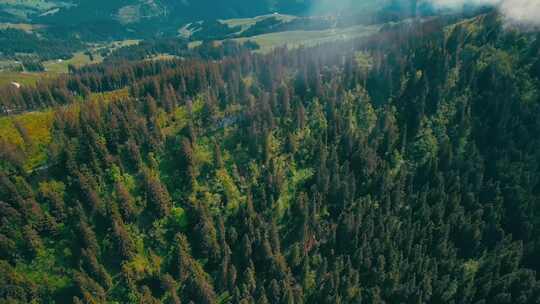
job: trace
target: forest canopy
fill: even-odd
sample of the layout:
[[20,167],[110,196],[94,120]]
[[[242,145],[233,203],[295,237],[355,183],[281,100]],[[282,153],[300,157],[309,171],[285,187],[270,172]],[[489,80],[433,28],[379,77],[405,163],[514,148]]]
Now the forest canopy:
[[[190,57],[162,60],[118,60],[79,68],[71,67],[70,74],[23,88],[3,87],[0,144],[0,303],[494,303],[538,303],[540,299],[540,136],[540,35],[507,28],[495,12],[463,20],[445,17],[391,24],[369,37],[294,49],[278,48],[267,54],[253,53],[250,45],[205,43]],[[146,54],[155,46],[172,49],[174,42],[161,40],[133,47],[130,54]]]

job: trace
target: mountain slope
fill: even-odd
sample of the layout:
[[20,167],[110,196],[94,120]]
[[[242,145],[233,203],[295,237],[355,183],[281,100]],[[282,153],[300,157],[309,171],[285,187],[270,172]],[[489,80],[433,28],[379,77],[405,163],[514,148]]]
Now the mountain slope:
[[346,14],[363,13],[373,13],[382,8],[386,7],[396,10],[403,10],[409,12],[410,0],[394,0],[358,2],[358,3],[343,0],[336,3],[323,0],[259,0],[255,1],[239,0],[184,0],[180,1],[174,0],[68,0],[64,1],[54,0],[10,0],[0,5],[0,10],[4,16],[11,14],[9,18],[2,19],[17,19],[60,26],[78,26],[94,22],[103,22],[110,23],[119,22],[125,24],[144,23],[148,26],[151,22],[156,22],[163,26],[175,27],[192,21],[249,17],[276,12],[287,14],[321,14],[341,12]]
[[[540,302],[540,205],[540,33],[522,33],[506,28],[495,13],[451,24],[443,18],[385,26],[377,35],[293,50],[282,49],[263,55],[240,51],[224,57],[102,64],[76,69],[67,77],[22,91],[8,90],[1,92],[7,106],[62,105],[40,115],[34,113],[0,120],[9,129],[0,140],[0,303],[145,303],[156,304],[315,303],[328,304],[387,303],[534,304]],[[38,126],[26,115],[41,117],[45,124]]]
[[[186,21],[260,15],[276,9],[282,9],[290,11],[296,7],[303,8],[306,6],[297,6],[293,0],[291,4],[286,4],[287,0],[282,4],[278,4],[273,1],[252,1],[238,0],[226,1],[220,0],[216,1],[212,0],[191,1],[187,0],[180,1],[172,0],[97,0],[93,1],[85,0],[33,0],[29,1],[21,0],[10,0],[0,3],[0,10],[7,14],[13,14],[13,18],[17,17],[30,19],[68,24],[75,24],[79,22],[86,22],[91,20],[110,19],[118,17],[129,19],[126,15],[142,15],[146,17],[165,17]],[[209,7],[214,8],[209,11]]]

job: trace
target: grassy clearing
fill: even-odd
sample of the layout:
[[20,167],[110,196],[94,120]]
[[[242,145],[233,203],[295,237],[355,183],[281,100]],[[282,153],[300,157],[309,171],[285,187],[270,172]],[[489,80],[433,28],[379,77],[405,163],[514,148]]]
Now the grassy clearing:
[[241,32],[246,30],[258,22],[269,18],[274,17],[279,20],[286,22],[291,21],[299,17],[290,15],[274,14],[270,14],[268,15],[264,15],[251,18],[240,18],[234,19],[220,20],[220,22],[226,24],[230,27],[234,27],[239,26],[241,27]]
[[106,102],[113,102],[123,100],[129,97],[129,92],[128,88],[123,88],[125,89],[121,89],[109,92],[101,93],[92,93],[90,96],[90,101],[98,101],[102,100]]
[[[52,60],[44,62],[44,66],[48,72],[57,73],[68,73],[68,66],[71,65],[78,67],[91,64],[100,63],[105,59],[100,55],[99,49],[104,48],[108,48],[112,50],[127,46],[138,44],[141,40],[132,40],[128,39],[128,40],[115,41],[110,43],[104,44],[94,44],[89,47],[86,51],[81,51],[73,54],[73,57],[67,60]],[[93,60],[88,56],[88,52],[92,53]]]
[[446,39],[448,39],[452,33],[457,29],[455,28],[463,28],[470,38],[471,37],[475,37],[481,29],[481,25],[485,16],[478,16],[468,19],[466,19],[460,22],[447,26],[444,30]]
[[192,49],[197,47],[201,45],[202,45],[202,41],[193,41],[188,43],[188,48]]
[[379,26],[356,26],[352,27],[339,29],[332,29],[320,31],[291,31],[272,33],[245,38],[238,38],[237,41],[242,43],[248,39],[257,43],[262,47],[258,52],[267,53],[276,47],[285,46],[292,48],[296,48],[302,46],[313,46],[318,44],[340,40],[352,39],[370,35],[376,32],[379,28]]
[[145,61],[156,61],[167,60],[171,60],[178,59],[179,57],[179,56],[168,54],[159,54],[145,59]]
[[[0,141],[4,141],[21,149],[24,153],[24,166],[27,171],[31,171],[47,163],[47,150],[52,140],[51,134],[55,113],[53,109],[46,109],[48,110],[30,112],[12,116],[0,117]],[[125,99],[129,94],[129,90],[127,88],[109,92],[92,94],[90,98],[90,102],[101,100],[108,102],[113,102]],[[80,106],[77,102],[68,106],[68,110],[77,113]]]
[[[68,66],[71,65],[78,67],[91,64],[100,63],[105,59],[99,54],[99,49],[104,48],[108,48],[112,50],[115,50],[119,48],[133,45],[138,44],[141,40],[127,40],[116,41],[106,44],[96,44],[92,45],[85,51],[81,51],[74,54],[73,53],[73,57],[67,60],[53,60],[44,62],[44,66],[48,72],[57,73],[68,73]],[[87,54],[87,51],[91,53],[93,57],[93,61]]]
[[34,30],[39,29],[45,27],[42,25],[23,23],[0,23],[0,30],[7,29],[15,29],[22,30],[27,32],[31,32]]
[[43,64],[47,72],[54,73],[68,73],[68,66],[71,65],[79,67],[86,65],[95,63],[99,63],[103,61],[103,58],[98,54],[93,54],[94,58],[93,62],[88,55],[83,52],[78,52],[73,55],[73,57],[67,60],[53,60],[44,62]]
[[34,73],[26,72],[15,72],[5,71],[0,73],[0,86],[10,85],[13,82],[17,82],[23,86],[27,86],[34,85],[40,80],[53,78],[57,76],[57,74],[45,72],[38,72]]
[[[279,32],[265,34],[249,37],[245,37],[232,39],[240,43],[250,40],[256,42],[261,48],[256,52],[267,53],[278,47],[286,46],[289,48],[297,48],[303,46],[313,46],[324,43],[333,41],[353,39],[368,36],[377,32],[381,27],[377,25],[369,26],[358,25],[353,27],[332,29],[317,31],[309,31],[303,30]],[[189,48],[195,48],[203,43],[200,41],[194,41],[189,43]],[[236,19],[226,20],[229,22]]]
[[131,39],[125,39],[127,40],[122,40],[116,41],[103,45],[95,45],[95,48],[106,47],[110,48],[114,50],[119,48],[129,46],[138,44],[141,40]]
[[47,159],[47,148],[52,139],[51,132],[54,115],[52,110],[46,110],[48,111],[32,112],[14,116],[0,118],[0,139],[21,148],[25,155],[25,169],[29,171],[43,165]]
[[290,177],[288,177],[288,181],[284,189],[280,195],[276,203],[277,207],[278,216],[281,218],[285,214],[286,210],[290,208],[291,204],[295,201],[298,196],[298,190],[300,185],[311,178],[314,173],[313,169],[309,168],[301,169],[297,170],[294,166],[290,166]]

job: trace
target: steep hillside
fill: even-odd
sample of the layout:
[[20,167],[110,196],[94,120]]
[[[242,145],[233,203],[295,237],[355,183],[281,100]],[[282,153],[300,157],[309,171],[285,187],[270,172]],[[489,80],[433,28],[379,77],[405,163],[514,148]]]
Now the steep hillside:
[[540,34],[519,32],[505,26],[495,13],[457,22],[442,18],[385,25],[377,35],[291,50],[281,47],[265,55],[249,52],[232,43],[220,46],[202,43],[204,53],[188,58],[158,61],[147,60],[95,65],[73,70],[71,74],[28,90],[2,90],[4,107],[39,111],[0,119],[4,132],[0,132],[0,299],[2,303],[68,303],[221,304],[384,303],[535,304],[540,302],[540,83]]

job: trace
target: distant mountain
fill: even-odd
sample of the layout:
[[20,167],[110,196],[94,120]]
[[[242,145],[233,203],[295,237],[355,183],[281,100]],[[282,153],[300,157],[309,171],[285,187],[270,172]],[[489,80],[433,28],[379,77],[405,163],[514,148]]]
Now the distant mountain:
[[22,21],[40,22],[67,26],[71,26],[98,21],[114,21],[123,24],[134,24],[149,20],[158,21],[162,23],[190,22],[196,20],[225,18],[248,17],[275,12],[291,14],[308,14],[313,13],[322,14],[338,10],[365,10],[406,2],[417,2],[410,0],[372,0],[362,1],[340,0],[187,0],[31,0],[5,0],[0,3],[0,20],[11,19],[18,19]]
[[0,2],[0,22],[11,22],[40,23],[56,28],[63,34],[66,30],[80,32],[84,35],[94,34],[118,36],[132,33],[153,35],[157,33],[167,34],[176,32],[181,25],[194,21],[226,18],[249,17],[277,11],[299,14],[307,12],[310,4],[306,1],[299,0],[170,0],[18,0],[5,0]]
[[280,9],[290,12],[300,12],[310,7],[308,1],[282,0],[259,0],[255,1],[249,0],[191,0],[35,0],[31,1],[21,0],[6,0],[0,2],[0,19],[18,19],[22,21],[37,21],[67,25],[73,25],[91,21],[108,20],[114,20],[124,23],[135,23],[147,19],[190,21],[194,20],[250,16],[267,13]]

